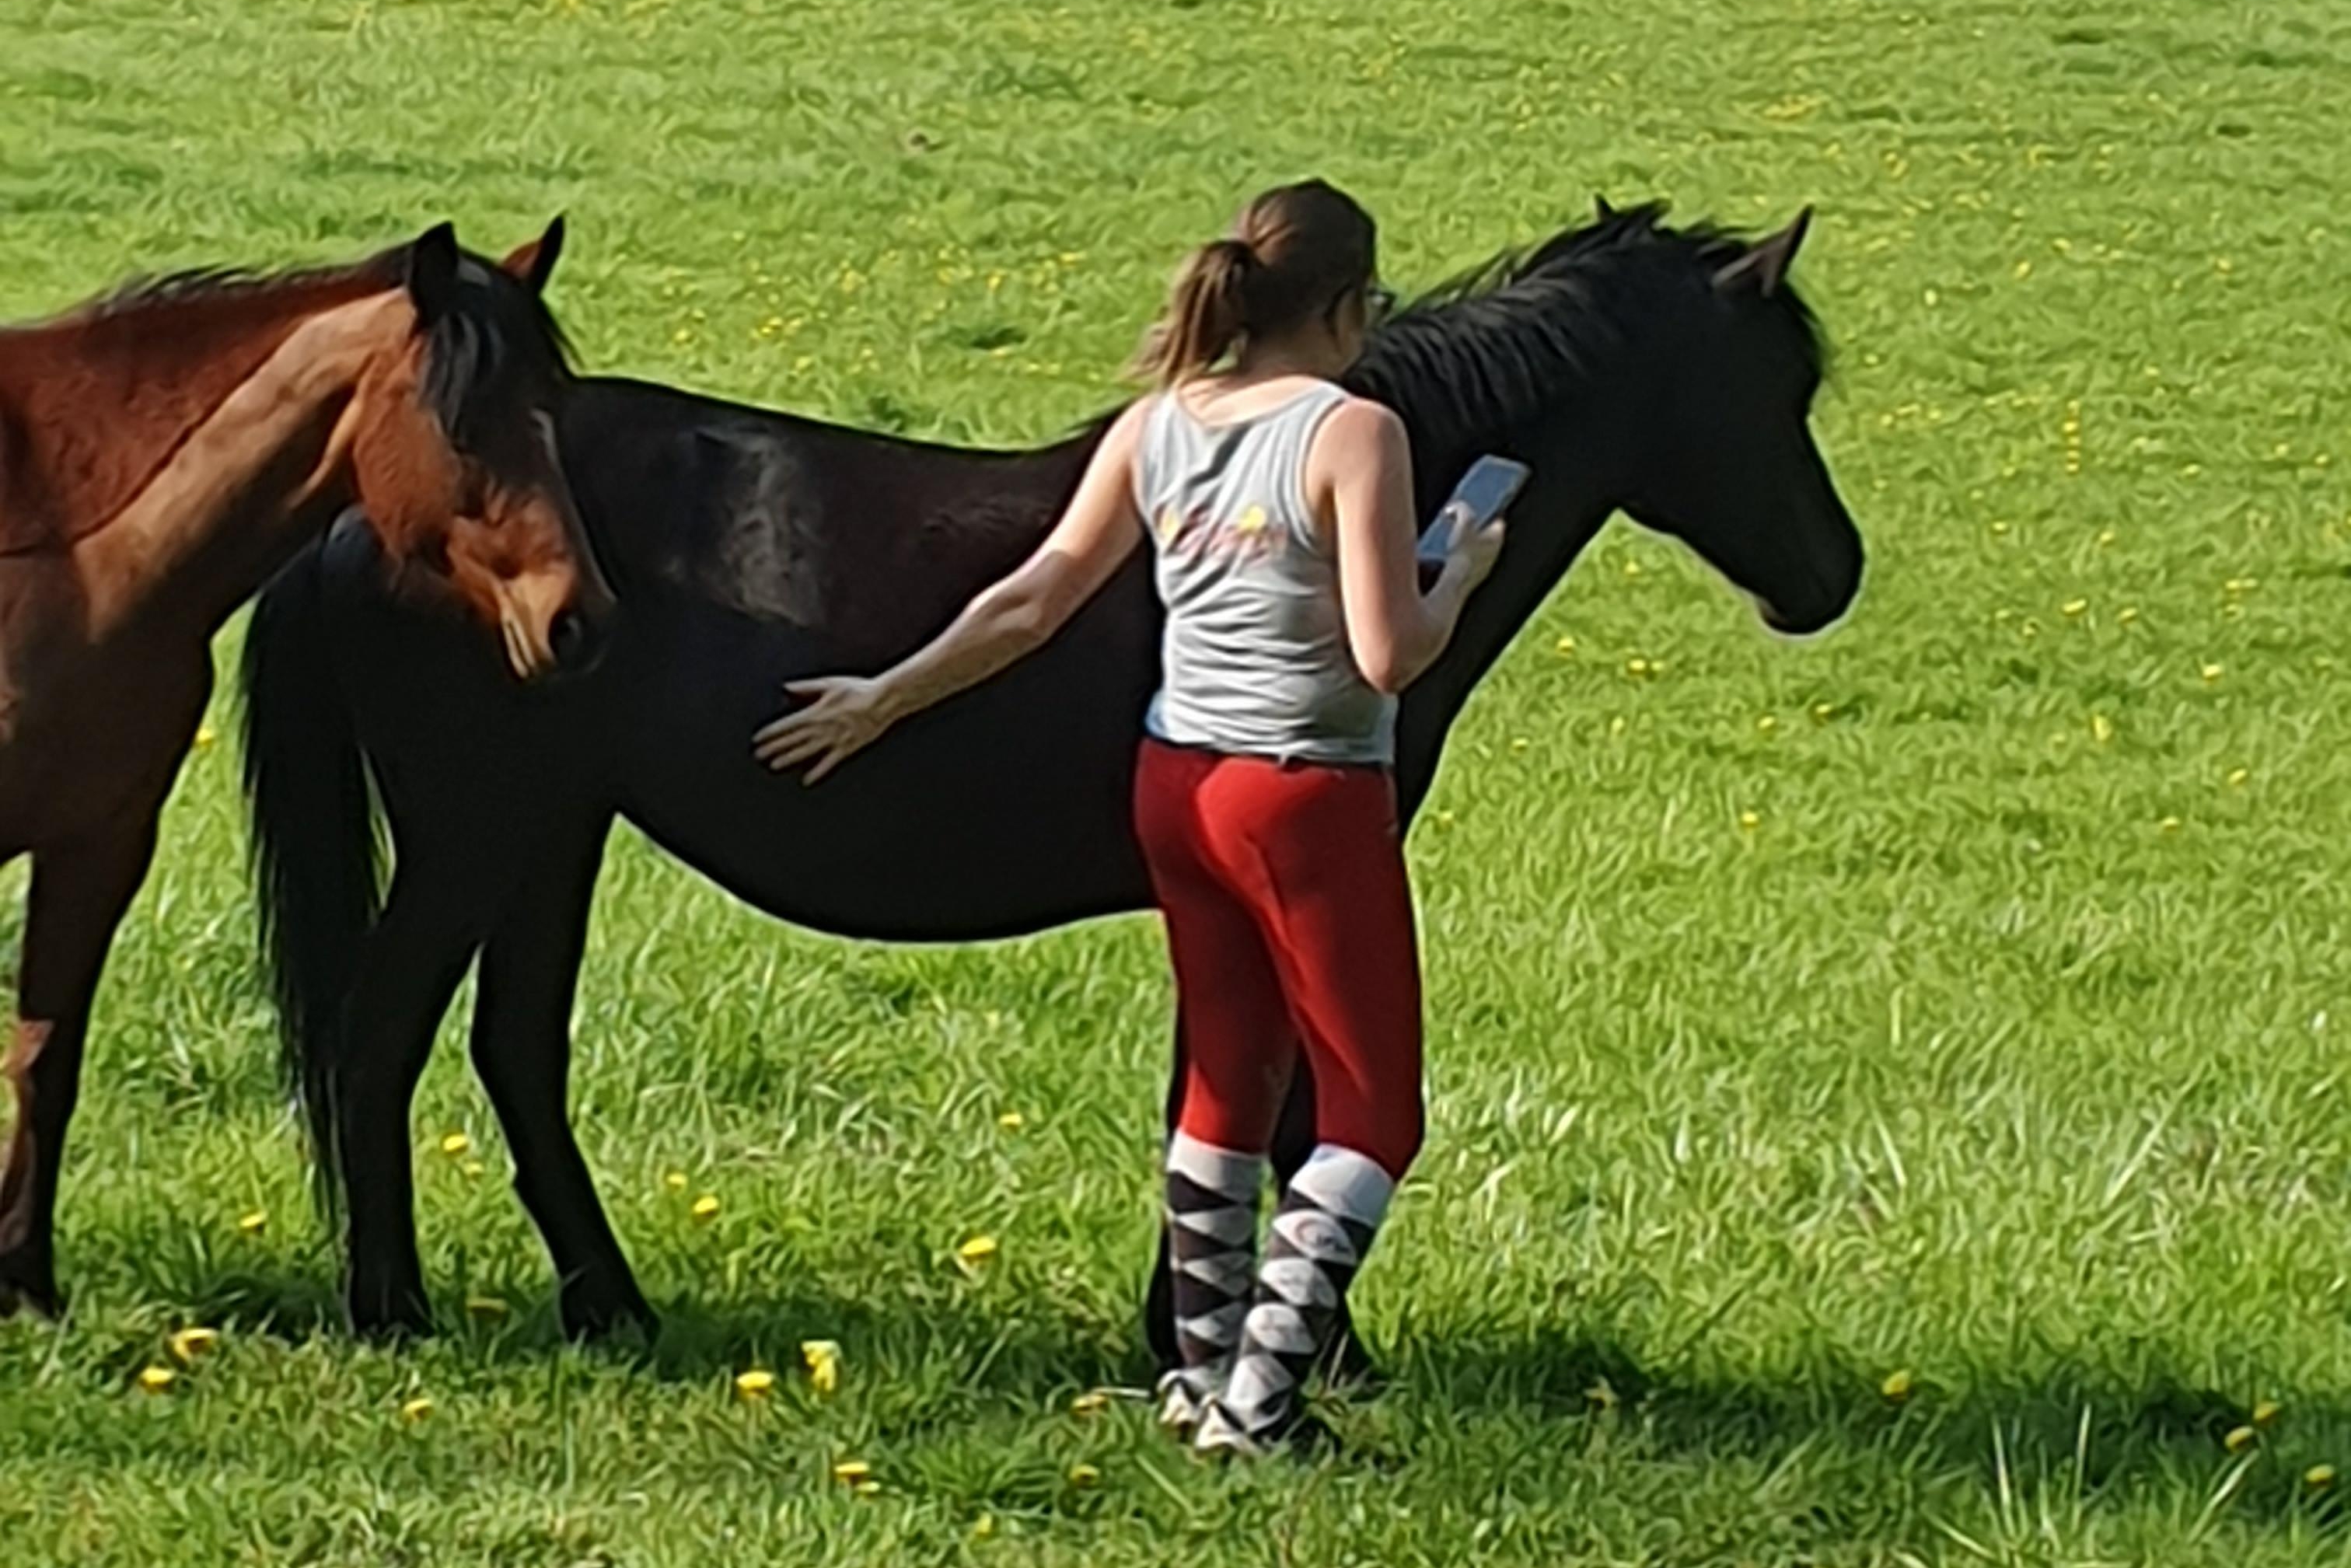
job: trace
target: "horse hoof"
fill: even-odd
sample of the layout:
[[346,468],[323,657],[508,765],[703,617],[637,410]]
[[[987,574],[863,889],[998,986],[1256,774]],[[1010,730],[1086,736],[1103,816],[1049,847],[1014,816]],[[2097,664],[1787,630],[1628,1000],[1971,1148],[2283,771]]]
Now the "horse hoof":
[[52,1273],[45,1268],[13,1269],[6,1261],[0,1261],[0,1318],[12,1317],[25,1312],[51,1320],[62,1315],[65,1303]]
[[359,1338],[381,1343],[431,1337],[434,1327],[429,1304],[421,1295],[371,1293],[364,1298],[355,1293],[346,1301],[350,1332]]
[[566,1335],[576,1341],[605,1341],[632,1333],[649,1343],[658,1334],[659,1318],[641,1294],[632,1289],[623,1293],[565,1292],[561,1304],[561,1318]]

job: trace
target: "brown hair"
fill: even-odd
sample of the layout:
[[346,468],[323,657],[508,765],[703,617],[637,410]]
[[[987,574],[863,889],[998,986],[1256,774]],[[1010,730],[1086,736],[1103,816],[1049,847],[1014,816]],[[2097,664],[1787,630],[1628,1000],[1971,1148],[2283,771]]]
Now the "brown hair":
[[1354,200],[1322,180],[1311,180],[1266,191],[1245,205],[1228,235],[1202,246],[1187,257],[1175,278],[1166,309],[1146,336],[1134,366],[1135,373],[1164,386],[1207,372],[1249,336],[1283,332],[1334,308],[1348,292],[1368,286],[1375,272],[1376,228],[1373,219]]

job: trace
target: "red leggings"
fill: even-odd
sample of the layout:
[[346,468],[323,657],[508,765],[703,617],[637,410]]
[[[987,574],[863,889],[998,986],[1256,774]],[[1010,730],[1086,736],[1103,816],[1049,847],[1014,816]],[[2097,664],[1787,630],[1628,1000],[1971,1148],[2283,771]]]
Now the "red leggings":
[[1145,740],[1138,761],[1135,822],[1167,932],[1178,999],[1178,1127],[1201,1141],[1244,1153],[1266,1152],[1302,1044],[1313,1075],[1317,1139],[1358,1150],[1400,1178],[1422,1143],[1422,998],[1413,915],[1399,837],[1393,782],[1384,770],[1229,756]]

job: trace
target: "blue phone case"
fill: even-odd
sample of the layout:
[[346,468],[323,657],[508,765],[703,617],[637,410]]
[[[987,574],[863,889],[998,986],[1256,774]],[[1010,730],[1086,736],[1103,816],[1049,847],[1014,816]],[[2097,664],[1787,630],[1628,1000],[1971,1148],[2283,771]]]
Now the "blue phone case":
[[1483,527],[1504,511],[1523,486],[1531,472],[1527,465],[1514,460],[1489,455],[1479,457],[1472,464],[1419,538],[1418,555],[1425,561],[1442,560],[1449,536],[1447,515],[1456,505],[1467,507],[1475,526]]

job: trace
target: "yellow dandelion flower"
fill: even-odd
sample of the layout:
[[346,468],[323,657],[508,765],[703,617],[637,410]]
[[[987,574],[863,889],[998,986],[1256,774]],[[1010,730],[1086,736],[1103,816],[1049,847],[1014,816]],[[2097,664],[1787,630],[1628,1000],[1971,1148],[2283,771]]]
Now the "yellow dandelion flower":
[[198,749],[208,748],[216,743],[217,737],[216,732],[209,724],[199,727],[193,738],[193,743]]
[[1738,816],[1738,822],[1742,831],[1752,832],[1758,829],[1761,821],[1759,813],[1751,810],[1742,810]]
[[1525,737],[1513,737],[1510,744],[1510,748],[1513,754],[1523,754],[1529,749],[1531,742]]
[[766,1399],[774,1388],[776,1378],[772,1372],[759,1368],[752,1368],[740,1373],[733,1381],[738,1397],[747,1402],[755,1402]]
[[837,1342],[827,1340],[802,1341],[799,1350],[809,1373],[811,1389],[820,1396],[829,1396],[837,1390],[840,1374],[841,1348]]
[[2226,777],[2226,782],[2232,787],[2241,787],[2250,780],[2250,768],[2241,766],[2231,770]]
[[998,1124],[1001,1129],[1008,1132],[1020,1131],[1025,1125],[1025,1116],[1019,1111],[1008,1111],[1000,1114],[998,1119]]
[[967,1265],[982,1263],[996,1257],[999,1250],[999,1244],[994,1237],[983,1234],[975,1236],[962,1243],[957,1249],[957,1257]]
[[871,1497],[878,1494],[882,1490],[881,1483],[876,1479],[867,1479],[852,1483],[852,1490],[857,1495],[862,1497]]
[[1071,1402],[1071,1413],[1080,1416],[1092,1416],[1099,1413],[1108,1406],[1111,1396],[1108,1391],[1095,1388],[1077,1396]]
[[2273,1424],[2280,1414],[2282,1407],[2275,1400],[2262,1399],[2255,1403],[2250,1414],[2251,1423],[2257,1427],[2266,1427]]
[[2199,672],[2202,680],[2208,684],[2217,683],[2225,673],[2225,668],[2221,664],[2207,662],[2199,664]]
[[1775,731],[1778,727],[1779,721],[1775,716],[1767,714],[1760,716],[1756,722],[1756,728],[1760,733],[1770,734]]
[[2017,261],[2013,269],[2013,275],[2016,279],[2021,281],[2030,277],[2032,270],[2032,263],[2028,259]]
[[2239,1453],[2252,1446],[2257,1440],[2258,1435],[2251,1426],[2239,1426],[2230,1430],[2223,1439],[2224,1446],[2230,1453]]
[[2061,607],[2062,612],[2068,617],[2079,617],[2086,612],[2089,606],[2087,599],[2079,597],[2066,601]]
[[267,1224],[267,1217],[265,1211],[254,1210],[242,1215],[236,1222],[238,1230],[246,1236],[257,1236],[265,1231]]
[[2313,1466],[2304,1472],[2304,1479],[2305,1485],[2314,1490],[2330,1489],[2335,1483],[2337,1473],[2333,1466],[2322,1463]]
[[1915,1384],[1914,1375],[1907,1367],[1890,1372],[1880,1384],[1881,1396],[1889,1402],[1898,1404],[1907,1401],[1914,1391]]
[[2181,826],[2181,819],[2176,816],[2164,816],[2158,823],[2158,831],[2165,833],[2178,832]]
[[1096,1466],[1081,1462],[1071,1466],[1067,1473],[1070,1483],[1074,1487],[1081,1489],[1092,1488],[1101,1481],[1101,1472]]
[[2126,625],[2134,622],[2139,618],[2139,612],[2136,607],[2125,606],[2117,612],[2116,618],[2117,623]]
[[[1628,721],[1623,715],[1611,716],[1608,727],[1608,733],[1613,737],[1622,737],[1625,732]],[[1447,814],[1440,812],[1440,817],[1449,820]]]
[[2008,520],[1993,520],[1990,525],[1990,531],[1996,537],[2005,537],[2011,529],[2012,526]]
[[435,1403],[431,1397],[420,1396],[406,1400],[400,1407],[399,1413],[402,1419],[412,1424],[422,1422],[432,1415],[435,1408]]
[[1629,559],[1624,564],[1623,574],[1626,579],[1635,579],[1643,575],[1643,568],[1637,560]]
[[461,1174],[469,1178],[477,1178],[486,1174],[486,1166],[483,1162],[477,1159],[466,1159],[460,1166]]
[[2116,542],[2117,535],[2114,528],[2108,528],[2101,530],[2095,538],[2096,544],[2101,548],[2109,547]]
[[720,1201],[715,1194],[705,1194],[695,1199],[691,1207],[690,1212],[694,1219],[699,1222],[706,1223],[716,1218],[720,1211]]
[[1823,701],[1816,703],[1810,709],[1811,716],[1817,721],[1824,721],[1833,716],[1834,709],[1831,703]]
[[872,1479],[872,1467],[868,1462],[859,1459],[845,1459],[837,1462],[832,1466],[831,1472],[836,1480],[844,1484],[852,1485]]
[[674,1192],[682,1192],[688,1184],[688,1176],[682,1171],[674,1170],[664,1174],[662,1184],[669,1190]]
[[453,1158],[463,1156],[472,1148],[472,1141],[467,1134],[462,1131],[454,1131],[444,1134],[441,1139],[439,1146],[443,1154]]
[[221,1337],[217,1330],[202,1326],[191,1326],[176,1332],[170,1336],[167,1343],[173,1355],[183,1364],[193,1364],[197,1358],[216,1346]]
[[1575,638],[1571,635],[1563,635],[1557,640],[1554,645],[1555,653],[1563,655],[1570,655],[1576,652],[1577,645]]
[[160,1394],[167,1391],[177,1382],[178,1375],[172,1368],[159,1364],[152,1364],[141,1371],[137,1382],[142,1391],[151,1394]]
[[1643,678],[1652,672],[1652,664],[1646,658],[1635,655],[1627,659],[1625,666],[1627,675],[1633,678]]
[[982,1513],[974,1521],[971,1528],[971,1533],[976,1538],[984,1540],[992,1537],[996,1531],[997,1525],[992,1513]]
[[465,1305],[468,1315],[479,1321],[489,1322],[505,1318],[509,1312],[508,1303],[502,1299],[482,1296],[471,1296],[466,1299]]
[[2111,720],[2102,714],[2093,714],[2090,722],[2090,728],[2095,739],[2102,744],[2111,741],[2114,734],[2114,726]]

